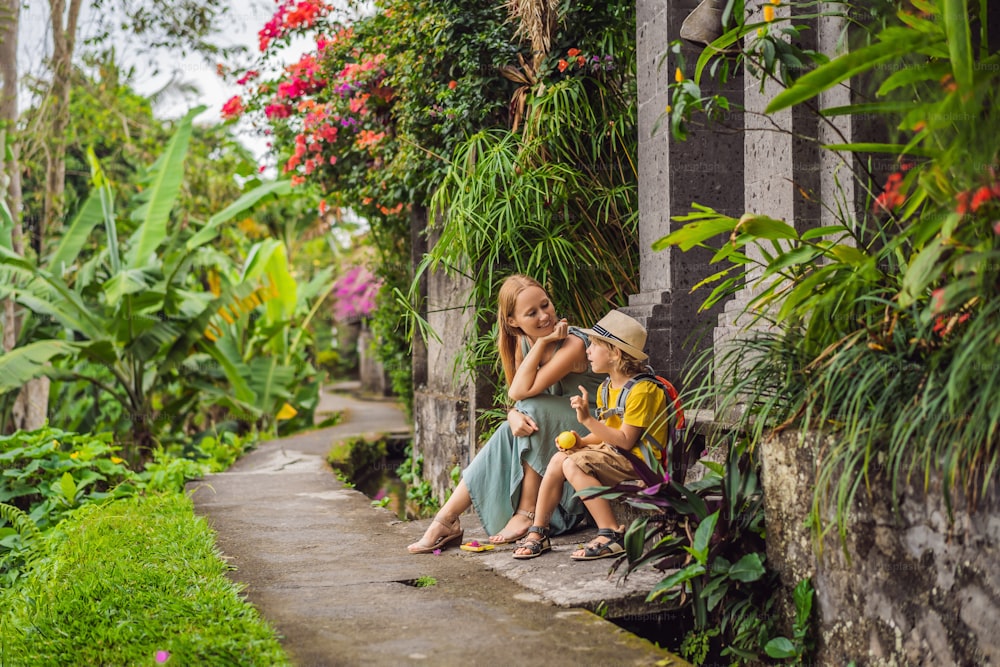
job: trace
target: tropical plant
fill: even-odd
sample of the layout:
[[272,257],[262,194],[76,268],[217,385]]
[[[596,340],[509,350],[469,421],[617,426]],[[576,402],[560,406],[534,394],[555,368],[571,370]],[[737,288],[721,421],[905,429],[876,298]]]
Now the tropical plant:
[[634,8],[623,2],[597,6],[561,6],[559,16],[538,10],[538,3],[508,3],[509,10],[531,52],[518,54],[518,65],[506,64],[501,72],[518,85],[511,100],[512,128],[489,127],[470,135],[457,146],[444,179],[432,198],[429,214],[437,238],[417,272],[436,270],[460,274],[472,282],[469,301],[479,307],[479,319],[471,329],[476,334],[465,350],[461,366],[474,373],[496,364],[493,327],[486,304],[494,303],[497,288],[505,277],[516,272],[532,275],[546,285],[560,313],[578,324],[595,321],[610,308],[624,304],[627,295],[638,291],[637,203]]
[[693,624],[683,643],[688,659],[704,660],[710,651],[741,661],[762,659],[767,643],[775,633],[770,612],[775,575],[765,570],[763,495],[753,454],[745,444],[733,438],[724,465],[702,460],[709,472],[700,480],[685,485],[667,475],[654,456],[651,465],[628,452],[639,480],[581,491],[580,496],[598,496],[620,500],[646,512],[634,520],[625,533],[625,555],[615,563],[615,569],[625,565],[625,576],[640,567],[651,566],[662,571],[673,570],[647,594],[647,601],[665,602],[676,609],[690,608]]
[[[981,140],[1000,128],[1000,58],[987,16],[987,3],[962,0],[915,0],[866,30],[859,46],[795,78],[767,105],[767,114],[797,106],[817,112],[822,122],[833,116],[864,113],[883,119],[889,141],[845,143],[826,147],[861,157],[877,152],[895,156],[897,168],[884,182],[873,181],[865,159],[856,186],[869,194],[865,207],[827,202],[841,223],[801,233],[788,224],[759,214],[735,219],[702,207],[678,220],[690,223],[659,242],[656,247],[705,245],[714,234],[729,233],[730,239],[714,256],[725,267],[707,282],[722,281],[708,301],[744,288],[751,296],[747,314],[765,325],[745,334],[742,346],[715,363],[720,385],[707,391],[729,405],[744,405],[742,424],[758,442],[767,431],[795,426],[834,434],[817,470],[813,524],[819,533],[830,526],[823,507],[833,503],[841,532],[846,528],[847,508],[875,471],[886,471],[893,488],[915,475],[926,483],[936,471],[943,476],[946,498],[959,485],[974,503],[995,474],[1000,454],[1000,407],[990,399],[1000,387],[1000,284],[1000,159],[995,142]],[[818,95],[851,80],[869,82],[871,93],[864,101],[832,109],[819,108]],[[695,73],[695,81],[705,74],[704,66],[755,28],[744,23],[736,26],[707,49]],[[741,286],[737,272],[750,265],[760,269]],[[795,10],[781,22],[795,23]]]
[[[217,294],[204,290],[200,277],[191,270],[205,262],[205,256],[218,260],[205,245],[215,237],[220,226],[265,197],[287,191],[287,182],[264,183],[210,218],[194,235],[171,225],[171,214],[183,180],[183,166],[194,117],[204,109],[196,108],[181,120],[165,151],[145,175],[144,188],[134,200],[130,216],[136,227],[126,243],[120,244],[112,188],[92,154],[91,163],[94,189],[43,266],[0,246],[0,296],[9,297],[34,314],[38,326],[24,327],[21,346],[0,357],[0,393],[12,392],[28,380],[44,375],[67,380],[86,380],[122,405],[122,421],[109,426],[121,434],[130,433],[126,458],[134,462],[148,454],[158,431],[181,430],[195,392],[181,392],[172,399],[161,387],[191,355],[196,346],[209,353],[214,320],[226,309],[249,309],[259,289],[277,290],[279,273],[256,282],[246,281],[222,287]],[[101,231],[105,234],[100,251],[89,257],[80,253],[89,237]],[[266,273],[265,263],[256,268],[258,279]],[[259,418],[261,409],[250,411]]]

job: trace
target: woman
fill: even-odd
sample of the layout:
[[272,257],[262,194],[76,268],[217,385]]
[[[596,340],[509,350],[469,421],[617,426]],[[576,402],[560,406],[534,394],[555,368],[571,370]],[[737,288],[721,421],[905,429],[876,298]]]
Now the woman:
[[[556,450],[554,439],[560,431],[578,428],[576,414],[567,400],[583,385],[593,398],[602,378],[590,372],[586,355],[587,337],[563,320],[557,319],[553,305],[541,284],[528,276],[514,275],[504,281],[498,294],[498,345],[510,399],[516,402],[506,420],[463,472],[463,478],[419,541],[407,547],[411,553],[430,553],[461,541],[464,534],[458,517],[473,505],[493,544],[513,542],[524,536],[534,520],[534,510],[543,473]],[[572,488],[564,484],[564,493],[551,522],[553,534],[564,532],[574,527],[583,517],[585,509]]]

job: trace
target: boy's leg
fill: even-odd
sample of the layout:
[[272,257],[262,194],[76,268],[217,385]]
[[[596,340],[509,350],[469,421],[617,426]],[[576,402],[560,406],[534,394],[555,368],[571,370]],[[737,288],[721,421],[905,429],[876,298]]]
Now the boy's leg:
[[[619,525],[610,501],[604,498],[590,498],[583,501],[599,530],[604,529],[623,533],[623,526]],[[570,459],[567,459],[563,465],[563,472],[567,481],[577,490],[598,486],[608,486],[598,478],[585,472]],[[587,546],[594,548],[612,541],[610,537],[598,535],[589,542]],[[585,556],[585,549],[579,549],[570,556],[574,558],[579,558]]]
[[[535,527],[548,528],[552,516],[562,496],[562,487],[565,480],[563,473],[563,461],[568,460],[566,454],[559,452],[554,455],[547,468],[539,489],[535,512]],[[548,536],[530,530],[525,536],[525,540],[541,541]],[[531,555],[531,548],[525,547],[519,547],[514,550],[514,556],[522,556]]]

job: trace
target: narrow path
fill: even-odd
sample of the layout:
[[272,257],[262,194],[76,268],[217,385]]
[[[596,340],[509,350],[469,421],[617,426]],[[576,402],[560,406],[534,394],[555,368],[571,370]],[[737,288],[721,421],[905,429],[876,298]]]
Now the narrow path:
[[[686,665],[672,655],[583,609],[555,606],[545,597],[490,569],[478,555],[451,549],[438,556],[411,556],[404,547],[418,538],[427,522],[400,522],[389,510],[372,507],[369,498],[339,482],[324,461],[331,444],[348,436],[408,429],[403,411],[393,402],[360,400],[346,393],[324,395],[320,410],[345,410],[345,419],[336,426],[263,443],[228,470],[189,485],[197,511],[217,531],[219,548],[234,568],[231,577],[245,586],[246,596],[276,628],[289,655],[298,667],[345,665],[444,665],[495,664],[525,660],[546,665]],[[555,556],[529,561],[553,572],[567,570],[568,564]],[[431,577],[435,585],[417,588],[416,580]],[[576,569],[577,576],[588,580],[593,574]]]

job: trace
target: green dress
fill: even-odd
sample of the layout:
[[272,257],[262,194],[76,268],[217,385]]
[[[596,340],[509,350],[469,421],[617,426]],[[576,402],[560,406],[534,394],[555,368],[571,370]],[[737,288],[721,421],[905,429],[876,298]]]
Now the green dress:
[[[585,373],[571,373],[539,395],[518,401],[514,407],[534,420],[539,430],[528,436],[514,436],[508,423],[504,422],[463,472],[463,478],[469,491],[475,509],[487,533],[493,535],[498,534],[513,515],[518,505],[524,473],[522,463],[527,463],[538,475],[543,475],[551,458],[557,451],[554,441],[559,432],[570,430],[580,432],[581,428],[568,398],[579,393],[578,385],[587,389],[593,412],[599,385],[603,378],[588,369]],[[564,483],[562,498],[551,519],[552,534],[559,534],[575,527],[585,517],[585,508],[570,484]],[[580,338],[589,346],[588,338],[578,328],[570,327],[569,333]],[[528,348],[526,340],[522,338],[522,351],[526,354]]]

